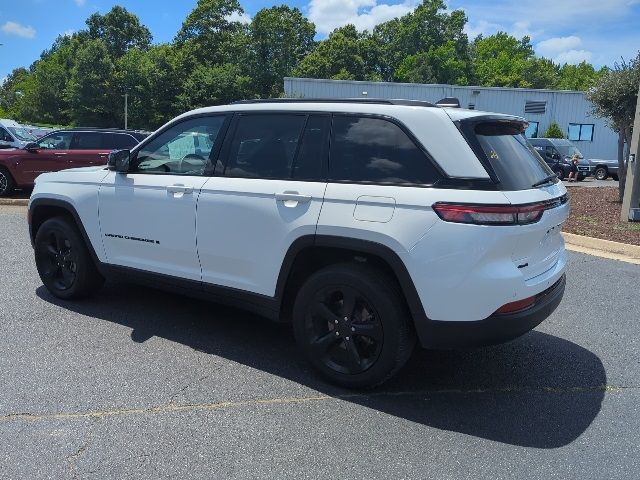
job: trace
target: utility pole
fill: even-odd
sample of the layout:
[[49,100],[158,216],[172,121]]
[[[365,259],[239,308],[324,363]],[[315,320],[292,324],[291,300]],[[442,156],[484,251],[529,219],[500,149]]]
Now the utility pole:
[[128,127],[128,93],[125,93],[124,96],[125,101],[124,106],[124,125],[125,131]]
[[640,86],[639,86],[633,131],[630,145],[624,196],[621,213],[621,221],[640,221]]

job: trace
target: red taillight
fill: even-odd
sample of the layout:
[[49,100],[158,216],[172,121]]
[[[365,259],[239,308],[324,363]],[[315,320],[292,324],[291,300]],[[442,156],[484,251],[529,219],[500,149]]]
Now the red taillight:
[[495,313],[498,314],[502,314],[511,313],[523,310],[532,306],[535,302],[536,297],[532,296],[524,299],[506,304],[499,308]]
[[550,207],[547,203],[540,203],[523,206],[499,205],[478,205],[456,204],[442,203],[440,202],[433,205],[433,209],[441,219],[449,222],[482,225],[523,225],[538,222],[542,216],[544,211]]

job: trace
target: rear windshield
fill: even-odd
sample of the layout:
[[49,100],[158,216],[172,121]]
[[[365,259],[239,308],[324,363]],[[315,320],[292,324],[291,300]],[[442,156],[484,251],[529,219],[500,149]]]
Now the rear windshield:
[[474,135],[487,161],[492,168],[499,181],[499,189],[504,190],[520,190],[531,189],[534,184],[553,174],[551,170],[523,135],[520,124],[500,122],[487,122],[475,125]]

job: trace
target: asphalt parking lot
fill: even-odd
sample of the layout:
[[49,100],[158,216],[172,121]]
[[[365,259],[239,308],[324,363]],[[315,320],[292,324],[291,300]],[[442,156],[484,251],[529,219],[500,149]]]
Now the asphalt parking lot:
[[27,233],[24,207],[0,207],[0,479],[79,478],[243,478],[399,478],[467,479],[490,478],[627,479],[640,477],[640,294],[640,266],[571,253],[566,296],[557,311],[535,331],[507,345],[464,352],[418,351],[400,376],[377,391],[359,394],[332,387],[318,379],[297,353],[290,330],[241,311],[126,284],[107,284],[98,296],[75,304],[51,298],[36,275]]

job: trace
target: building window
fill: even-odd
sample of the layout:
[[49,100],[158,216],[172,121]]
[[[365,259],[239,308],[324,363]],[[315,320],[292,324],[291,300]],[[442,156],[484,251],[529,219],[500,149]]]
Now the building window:
[[582,124],[570,123],[568,129],[568,139],[572,141],[593,141],[594,124]]
[[528,126],[526,130],[525,131],[525,136],[528,138],[537,138],[538,134],[539,122],[531,121],[530,121]]
[[524,111],[525,113],[534,114],[544,114],[546,111],[546,101],[526,101]]

